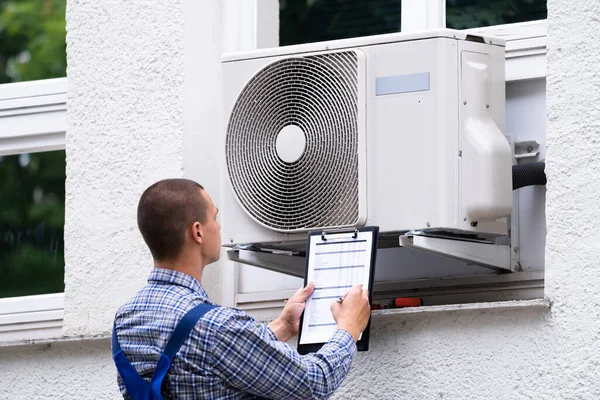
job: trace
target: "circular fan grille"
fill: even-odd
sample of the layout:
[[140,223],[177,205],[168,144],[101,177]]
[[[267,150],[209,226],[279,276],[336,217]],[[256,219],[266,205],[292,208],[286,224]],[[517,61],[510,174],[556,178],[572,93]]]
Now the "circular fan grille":
[[226,141],[226,163],[235,194],[246,212],[263,225],[278,231],[300,231],[318,228],[356,225],[359,216],[358,145],[358,58],[355,52],[338,52],[312,56],[288,58],[269,65],[254,76],[241,93],[233,108],[228,126]]

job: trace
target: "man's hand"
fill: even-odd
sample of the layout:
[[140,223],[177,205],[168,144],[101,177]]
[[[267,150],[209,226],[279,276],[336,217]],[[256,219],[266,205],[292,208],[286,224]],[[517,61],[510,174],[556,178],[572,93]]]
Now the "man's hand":
[[311,281],[307,286],[298,290],[292,297],[288,299],[284,308],[281,314],[278,318],[268,325],[279,341],[287,341],[298,334],[300,317],[305,307],[306,301],[314,291],[314,285]]
[[368,323],[371,313],[368,295],[368,291],[359,285],[355,285],[344,295],[342,303],[334,302],[330,307],[334,318],[337,323],[337,327],[346,331],[353,337],[356,343],[361,332],[365,329]]

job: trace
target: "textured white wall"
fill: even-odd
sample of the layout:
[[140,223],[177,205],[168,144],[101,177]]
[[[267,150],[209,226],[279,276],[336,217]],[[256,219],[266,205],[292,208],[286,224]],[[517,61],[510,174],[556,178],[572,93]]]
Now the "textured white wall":
[[[600,3],[596,0],[549,0],[549,47],[547,167],[549,184],[547,193],[546,294],[554,303],[550,312],[537,309],[456,312],[402,316],[381,316],[374,318],[371,351],[360,354],[350,376],[334,398],[485,399],[599,398],[600,388],[596,381],[600,373],[600,261],[599,200],[600,143],[596,138],[600,130],[600,73],[600,41],[593,39],[600,26]],[[86,2],[72,0],[68,7],[69,35],[70,122],[73,127],[68,136],[67,283],[67,323],[69,332],[106,331],[113,307],[141,283],[149,267],[144,248],[134,229],[134,206],[139,192],[148,182],[166,174],[181,173],[184,150],[181,85],[185,61],[181,53],[181,2],[154,1],[151,9],[114,1]],[[54,346],[41,352],[38,348],[0,349],[0,385],[3,398],[117,398],[107,341]],[[170,60],[154,59],[153,54],[169,55]],[[206,154],[199,159],[211,160]]]
[[143,283],[153,264],[136,225],[136,209],[139,196],[148,185],[161,178],[183,176],[183,109],[182,86],[184,74],[183,45],[183,1],[157,0],[150,2],[126,2],[114,0],[93,1],[73,0],[67,4],[68,84],[68,106],[66,207],[65,242],[65,335],[107,332],[116,308]]
[[[69,89],[68,93],[67,180],[65,247],[66,270],[65,335],[98,334],[110,330],[115,309],[143,285],[152,266],[152,260],[137,228],[136,213],[138,199],[145,188],[159,179],[185,176],[200,181],[218,201],[219,189],[215,145],[218,130],[220,37],[221,31],[220,1],[158,0],[140,2],[72,0],[68,2],[67,15],[68,71]],[[210,267],[204,283],[212,296],[219,299],[219,265]]]
[[96,399],[100,400],[121,398],[116,381],[116,376],[110,353],[110,340],[63,343],[48,345],[24,346],[0,349],[0,398],[4,400],[33,400],[42,399],[71,400]]

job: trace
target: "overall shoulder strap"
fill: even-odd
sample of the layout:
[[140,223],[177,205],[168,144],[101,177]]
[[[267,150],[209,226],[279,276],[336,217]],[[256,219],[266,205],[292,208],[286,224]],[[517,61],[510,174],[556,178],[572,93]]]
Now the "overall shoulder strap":
[[174,357],[180,349],[184,342],[189,336],[199,319],[203,317],[207,312],[218,306],[202,303],[188,311],[180,321],[174,331],[161,356],[151,381],[152,392],[155,399],[160,399],[160,391],[162,383],[170,367]]
[[127,359],[125,355],[122,351],[116,333],[116,323],[113,324],[112,341],[112,350],[114,362],[128,393],[133,400],[149,399],[150,385],[142,378],[140,376],[135,369]]
[[112,351],[115,364],[130,397],[134,400],[162,400],[161,389],[162,382],[171,365],[172,360],[198,321],[204,314],[217,306],[203,303],[193,308],[185,314],[178,324],[160,358],[150,383],[146,382],[137,372],[128,360],[122,351],[116,333],[116,323],[113,324],[112,341]]
[[188,311],[180,321],[173,333],[163,352],[168,358],[172,359],[178,351],[197,323],[205,314],[217,306],[205,303],[202,303]]

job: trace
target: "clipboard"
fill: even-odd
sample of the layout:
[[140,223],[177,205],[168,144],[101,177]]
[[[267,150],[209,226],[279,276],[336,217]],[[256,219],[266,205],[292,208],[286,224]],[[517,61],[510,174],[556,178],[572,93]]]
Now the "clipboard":
[[[315,284],[315,290],[307,302],[300,319],[297,349],[300,355],[316,352],[325,344],[337,329],[337,325],[331,313],[330,308],[331,303],[341,297],[355,284],[361,284],[368,287],[370,305],[372,301],[373,286],[376,258],[379,227],[373,226],[353,229],[324,231],[312,231],[308,233],[307,242],[305,275],[304,282],[305,287],[311,279]],[[368,351],[369,347],[370,329],[370,320],[356,343],[358,351]]]

